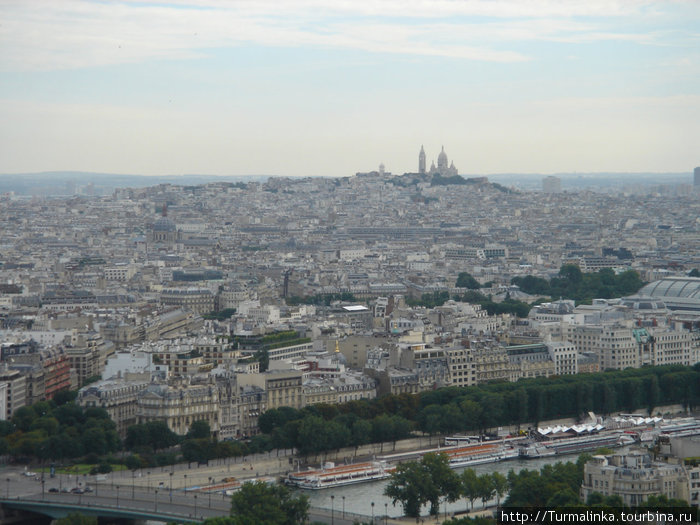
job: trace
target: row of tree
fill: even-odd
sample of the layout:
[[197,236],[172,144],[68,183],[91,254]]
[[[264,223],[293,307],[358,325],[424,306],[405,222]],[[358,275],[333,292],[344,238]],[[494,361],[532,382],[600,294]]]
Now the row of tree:
[[533,295],[556,298],[572,299],[582,302],[589,302],[595,298],[606,298],[621,297],[634,294],[645,284],[636,271],[630,270],[617,274],[610,268],[601,269],[599,272],[583,273],[577,265],[569,264],[562,266],[557,277],[548,280],[543,278],[533,276],[515,277],[510,282],[516,285],[524,292]]
[[352,413],[340,413],[334,405],[319,405],[298,410],[288,407],[283,407],[266,411],[259,419],[259,427],[267,436],[266,448],[296,448],[301,454],[306,455],[347,447],[357,447],[370,443],[381,443],[392,442],[409,437],[413,427],[411,422],[400,416],[384,414],[368,419]]
[[[462,295],[456,294],[451,298],[457,301],[480,305],[489,315],[497,315],[509,313],[521,318],[527,317],[532,306],[527,303],[509,298],[499,302],[493,301],[491,296],[487,296],[476,290],[469,290]],[[422,294],[419,299],[408,297],[405,302],[410,306],[421,306],[427,308],[433,308],[444,305],[451,297],[447,291],[437,291],[435,292]]]
[[269,410],[259,417],[259,426],[263,434],[259,439],[265,449],[294,447],[304,454],[350,446],[356,447],[371,442],[389,442],[408,436],[412,429],[433,435],[470,431],[485,432],[497,426],[535,424],[546,420],[580,416],[590,411],[603,414],[644,409],[651,413],[655,407],[671,404],[681,404],[691,409],[700,402],[700,365],[689,367],[673,365],[597,373],[522,380],[515,382],[492,383],[471,387],[451,387],[424,392],[418,395],[405,394],[384,396],[373,400],[357,400],[337,405],[317,405],[299,410],[288,407]]

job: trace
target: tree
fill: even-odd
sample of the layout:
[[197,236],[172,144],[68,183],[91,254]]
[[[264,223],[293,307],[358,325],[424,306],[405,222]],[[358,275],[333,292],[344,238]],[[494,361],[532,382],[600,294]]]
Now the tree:
[[467,272],[460,272],[455,286],[459,288],[477,289],[481,288],[481,284],[470,274]]
[[400,502],[402,506],[404,515],[419,518],[421,507],[428,502],[430,497],[435,491],[432,481],[426,474],[422,466],[419,462],[408,462],[399,465],[391,477],[388,484],[385,489],[384,494],[392,499],[393,504]]
[[498,472],[493,472],[491,475],[493,488],[497,499],[497,506],[500,506],[500,498],[506,493],[508,486],[508,481],[506,477],[502,474]]
[[470,503],[470,510],[473,510],[473,502],[479,498],[479,484],[478,477],[473,469],[467,468],[462,472],[461,479],[461,492]]
[[482,474],[477,479],[477,490],[478,496],[482,502],[482,507],[485,507],[487,502],[492,499],[495,493],[492,476],[489,474]]
[[437,489],[439,493],[430,495],[429,500],[431,504],[430,515],[437,515],[439,511],[439,497],[442,496],[449,502],[455,501],[459,498],[461,491],[461,484],[459,476],[449,467],[449,457],[443,453],[428,453],[422,458],[421,463]]
[[254,524],[267,525],[299,525],[305,523],[308,518],[309,504],[307,495],[294,495],[287,487],[277,484],[267,484],[262,482],[248,483],[243,484],[240,490],[233,494],[231,511],[232,525],[250,525]]
[[208,422],[203,420],[199,420],[192,423],[187,433],[186,438],[189,439],[211,439],[211,433],[210,426]]

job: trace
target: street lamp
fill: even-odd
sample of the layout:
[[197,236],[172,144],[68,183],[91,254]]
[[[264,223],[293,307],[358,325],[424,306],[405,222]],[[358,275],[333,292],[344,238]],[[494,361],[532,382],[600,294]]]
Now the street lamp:
[[117,508],[119,508],[119,494],[120,486],[118,485],[116,485],[117,495]]
[[342,514],[344,520],[345,518],[345,497],[343,494],[342,499]]
[[187,492],[187,474],[184,474],[184,491]]
[[147,493],[150,488],[150,471],[147,471]]
[[388,503],[385,502],[385,525],[388,525]]
[[197,514],[197,494],[195,494],[194,497],[194,516],[196,520]]
[[170,483],[169,494],[170,501],[172,504],[172,485],[173,473],[172,470],[169,474],[170,479]]
[[155,510],[154,510],[157,514],[157,501],[158,489],[155,489],[154,496],[154,498]]
[[6,486],[6,498],[9,499],[9,489],[10,477],[6,478],[7,485]]
[[135,470],[132,470],[132,500],[135,499],[135,495],[134,497],[135,491]]
[[372,515],[372,519],[371,521],[372,525],[374,525],[375,520],[374,519],[374,510],[375,502],[372,501],[371,503]]
[[331,495],[331,525],[334,525],[334,495]]

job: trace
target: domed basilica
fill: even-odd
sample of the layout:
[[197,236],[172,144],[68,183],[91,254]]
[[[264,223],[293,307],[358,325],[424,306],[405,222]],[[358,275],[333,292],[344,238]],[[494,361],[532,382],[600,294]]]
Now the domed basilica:
[[453,162],[448,165],[448,158],[443,145],[441,152],[438,156],[437,168],[435,165],[434,161],[431,163],[430,170],[426,172],[426,154],[422,145],[419,155],[419,173],[433,175],[438,174],[444,177],[448,177],[458,175],[458,171]]

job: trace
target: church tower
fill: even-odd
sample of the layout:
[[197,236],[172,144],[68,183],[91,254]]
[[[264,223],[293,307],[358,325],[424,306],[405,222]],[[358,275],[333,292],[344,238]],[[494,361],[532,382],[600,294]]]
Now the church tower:
[[423,145],[421,145],[421,149],[419,155],[419,173],[421,174],[425,174],[426,172],[426,156],[424,150]]

